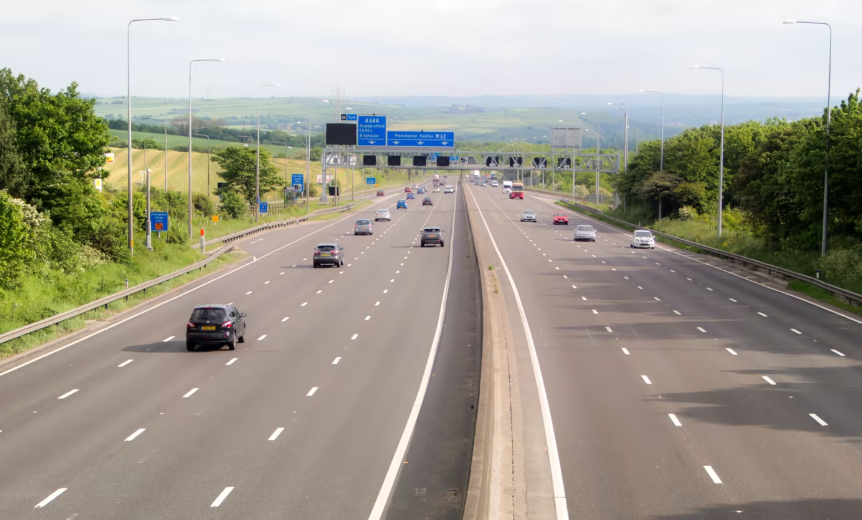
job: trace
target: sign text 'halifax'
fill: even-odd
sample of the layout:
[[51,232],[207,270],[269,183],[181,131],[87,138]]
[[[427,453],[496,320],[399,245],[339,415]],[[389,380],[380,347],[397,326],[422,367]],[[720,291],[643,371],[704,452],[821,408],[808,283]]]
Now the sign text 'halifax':
[[424,147],[447,148],[454,148],[454,132],[431,132],[409,131],[388,131],[387,136],[388,147]]
[[386,146],[386,116],[375,116],[359,115],[357,125],[357,146]]

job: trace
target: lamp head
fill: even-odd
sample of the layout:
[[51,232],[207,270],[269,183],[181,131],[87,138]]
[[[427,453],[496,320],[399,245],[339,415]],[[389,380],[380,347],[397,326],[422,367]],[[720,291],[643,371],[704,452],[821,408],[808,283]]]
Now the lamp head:
[[793,25],[791,24],[796,24],[797,22],[796,20],[788,19],[781,22],[784,24]]

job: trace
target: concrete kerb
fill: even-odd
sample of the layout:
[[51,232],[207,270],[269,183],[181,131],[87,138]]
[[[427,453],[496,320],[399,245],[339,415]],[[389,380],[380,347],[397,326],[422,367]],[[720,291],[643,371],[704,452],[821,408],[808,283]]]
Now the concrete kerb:
[[472,198],[465,197],[478,260],[480,267],[483,296],[483,337],[479,400],[471,469],[463,520],[479,520],[505,518],[527,518],[525,467],[523,463],[522,422],[516,365],[510,361],[514,359],[510,352],[513,348],[512,333],[508,325],[508,314],[503,293],[495,271],[490,269],[496,256],[481,225]]

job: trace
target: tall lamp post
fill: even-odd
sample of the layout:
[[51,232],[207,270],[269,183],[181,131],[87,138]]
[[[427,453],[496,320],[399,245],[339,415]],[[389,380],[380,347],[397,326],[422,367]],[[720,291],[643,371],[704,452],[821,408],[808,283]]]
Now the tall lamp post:
[[716,67],[692,66],[691,69],[716,70],[721,73],[721,126],[720,149],[720,161],[718,205],[718,236],[720,239],[722,232],[723,197],[723,175],[724,153],[724,73],[723,69]]
[[260,166],[260,92],[263,87],[280,87],[280,84],[264,84],[258,86],[258,103],[257,126],[257,148],[256,157],[255,193],[256,197],[255,204],[255,221],[257,222],[259,218],[260,208],[259,172]]
[[189,109],[188,132],[189,137],[188,168],[188,238],[192,239],[193,210],[192,193],[192,128],[193,124],[192,111],[192,67],[195,62],[225,62],[224,58],[215,58],[213,59],[201,59],[191,60],[189,66]]
[[826,26],[829,30],[828,80],[827,92],[826,131],[827,138],[826,143],[827,148],[826,152],[824,176],[823,213],[821,255],[825,256],[827,252],[828,216],[828,194],[830,142],[831,104],[831,60],[832,38],[832,29],[830,24],[824,22],[785,20],[783,24],[802,24],[821,25]]
[[171,22],[178,21],[178,18],[174,16],[169,17],[142,19],[135,19],[130,21],[127,26],[127,110],[128,136],[127,140],[128,164],[128,246],[131,255],[134,251],[133,221],[134,223],[133,210],[133,200],[132,135],[132,114],[130,90],[130,70],[131,66],[130,53],[130,34],[131,24],[136,22],[157,21],[166,21]]

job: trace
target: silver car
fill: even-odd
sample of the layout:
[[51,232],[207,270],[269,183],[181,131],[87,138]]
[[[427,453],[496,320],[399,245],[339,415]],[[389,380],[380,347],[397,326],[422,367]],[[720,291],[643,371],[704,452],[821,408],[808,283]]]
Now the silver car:
[[454,194],[455,192],[454,187],[452,186],[446,186],[444,189],[444,194]]
[[354,231],[354,235],[358,235],[363,234],[373,235],[373,225],[369,219],[360,219],[355,222]]
[[574,240],[578,241],[582,240],[596,242],[596,230],[590,225],[578,225],[575,232]]
[[522,213],[520,218],[521,222],[537,222],[537,215],[536,211],[528,209],[524,209]]
[[635,248],[646,248],[655,249],[655,239],[649,230],[636,230],[630,240],[630,247]]
[[375,219],[374,217],[375,222],[378,221],[382,220],[391,221],[391,215],[389,210],[384,208],[385,209],[378,209],[375,214]]

